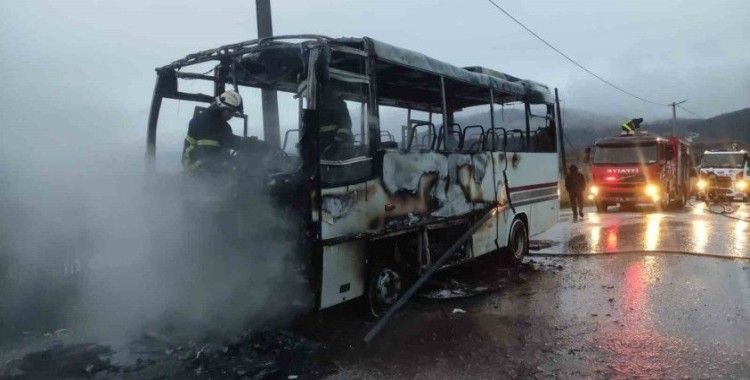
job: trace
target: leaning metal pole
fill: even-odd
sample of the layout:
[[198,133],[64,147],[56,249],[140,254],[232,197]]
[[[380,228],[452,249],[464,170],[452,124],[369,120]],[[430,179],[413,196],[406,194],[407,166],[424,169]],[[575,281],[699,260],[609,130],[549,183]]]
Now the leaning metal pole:
[[[276,90],[261,88],[263,120],[263,139],[272,146],[280,147],[280,133],[277,94]],[[256,0],[256,10],[258,34],[258,38],[264,38],[273,36],[270,0]]]

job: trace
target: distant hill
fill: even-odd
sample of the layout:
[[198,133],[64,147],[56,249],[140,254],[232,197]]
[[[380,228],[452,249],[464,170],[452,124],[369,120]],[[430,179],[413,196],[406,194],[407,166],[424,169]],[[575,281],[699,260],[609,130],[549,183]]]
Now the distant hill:
[[[699,119],[683,120],[678,120],[678,130],[685,130],[691,132],[700,134],[694,141],[698,143],[709,145],[725,145],[731,143],[738,143],[746,147],[750,147],[750,108],[746,108],[741,110],[731,112],[712,117],[704,120]],[[659,121],[653,126],[654,130],[664,133],[671,130],[671,121]],[[681,135],[686,134],[682,131]]]

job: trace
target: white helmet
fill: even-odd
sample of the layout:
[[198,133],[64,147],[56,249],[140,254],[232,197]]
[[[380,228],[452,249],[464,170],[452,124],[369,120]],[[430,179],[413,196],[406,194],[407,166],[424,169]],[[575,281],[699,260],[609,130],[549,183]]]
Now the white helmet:
[[219,107],[224,108],[229,108],[235,110],[239,110],[242,103],[242,99],[240,95],[236,92],[232,90],[227,90],[216,98],[216,103]]

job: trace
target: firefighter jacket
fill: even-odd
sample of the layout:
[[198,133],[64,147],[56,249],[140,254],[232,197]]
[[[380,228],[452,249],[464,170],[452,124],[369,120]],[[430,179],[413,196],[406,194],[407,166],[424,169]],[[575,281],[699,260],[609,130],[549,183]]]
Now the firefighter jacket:
[[624,123],[621,127],[622,131],[629,134],[633,134],[634,132],[640,128],[640,125],[643,120],[642,118],[638,118],[636,119],[632,119]]
[[189,123],[188,131],[184,143],[182,157],[182,163],[184,170],[189,172],[200,171],[219,171],[229,157],[229,149],[237,149],[242,141],[242,137],[234,135],[229,124],[221,116],[221,109],[217,106],[213,105],[193,117]]

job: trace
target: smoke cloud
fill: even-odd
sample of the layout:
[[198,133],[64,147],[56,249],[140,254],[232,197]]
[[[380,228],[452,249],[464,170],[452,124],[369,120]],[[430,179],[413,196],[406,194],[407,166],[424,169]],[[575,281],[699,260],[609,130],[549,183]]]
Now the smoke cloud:
[[310,301],[307,289],[299,275],[300,255],[294,248],[298,232],[271,204],[262,192],[241,195],[252,212],[241,214],[226,199],[225,188],[187,182],[179,173],[146,175],[141,145],[124,144],[86,127],[60,135],[38,133],[36,138],[29,138],[29,129],[5,128],[0,156],[0,340],[15,337],[27,330],[52,331],[65,328],[83,336],[104,341],[119,341],[154,328],[192,336],[213,333],[232,333],[247,327],[270,326],[288,321]]

